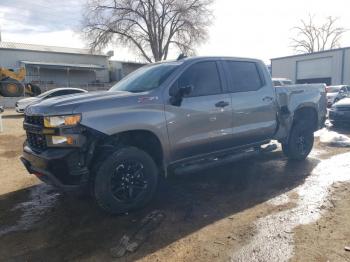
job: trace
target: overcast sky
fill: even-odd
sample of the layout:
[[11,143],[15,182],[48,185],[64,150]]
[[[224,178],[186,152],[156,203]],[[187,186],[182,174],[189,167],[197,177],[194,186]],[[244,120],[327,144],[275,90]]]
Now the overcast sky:
[[[339,25],[350,29],[350,5],[349,0],[291,0],[287,1],[279,0],[246,0],[242,1],[226,0],[217,0],[213,7],[215,16],[214,23],[210,29],[210,36],[206,44],[197,48],[198,55],[214,55],[237,56],[260,58],[269,63],[270,58],[294,54],[294,52],[290,46],[290,39],[293,35],[291,28],[297,25],[300,19],[307,17],[310,12],[320,19],[327,16],[339,17]],[[81,8],[85,0],[0,0],[0,24],[3,41],[74,47],[85,47],[86,45],[77,32],[81,19]],[[119,47],[114,47],[115,59],[128,60],[138,60],[129,51]],[[342,38],[342,46],[350,46],[350,31]]]

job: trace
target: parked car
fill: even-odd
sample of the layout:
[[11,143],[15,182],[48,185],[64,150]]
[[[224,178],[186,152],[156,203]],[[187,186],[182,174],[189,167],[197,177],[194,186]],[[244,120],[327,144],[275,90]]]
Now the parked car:
[[344,98],[349,96],[350,92],[350,86],[344,85],[338,85],[336,86],[328,86],[326,87],[327,97],[327,103],[328,107],[330,107],[335,103]]
[[26,107],[31,104],[40,102],[41,101],[50,98],[59,96],[68,95],[87,92],[88,91],[82,89],[76,88],[56,88],[43,93],[35,97],[30,97],[19,100],[15,105],[17,114],[18,113],[23,113]]
[[350,124],[350,98],[345,98],[337,102],[330,108],[329,113],[329,119],[331,123],[335,126],[338,126],[342,124]]
[[214,57],[194,57],[171,62],[154,63],[141,68],[120,81],[108,91],[82,94],[70,97],[52,98],[30,106],[25,111],[24,126],[27,136],[21,159],[29,173],[36,175],[42,180],[64,190],[83,190],[88,188],[99,206],[110,213],[122,213],[142,207],[149,202],[155,191],[160,176],[167,177],[169,173],[185,173],[207,168],[275,149],[267,144],[273,139],[282,143],[283,153],[292,160],[304,160],[312,150],[314,139],[313,133],[325,124],[326,104],[325,84],[296,85],[274,88],[269,73],[262,61],[253,59]]
[[291,85],[293,84],[292,80],[285,78],[274,78],[272,79],[273,85],[274,87],[281,86]]

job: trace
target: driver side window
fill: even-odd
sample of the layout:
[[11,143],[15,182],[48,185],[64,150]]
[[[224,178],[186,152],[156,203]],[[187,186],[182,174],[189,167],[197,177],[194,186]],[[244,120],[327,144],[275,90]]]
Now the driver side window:
[[180,87],[193,86],[193,91],[188,96],[190,97],[212,95],[219,94],[222,92],[221,83],[217,66],[216,62],[212,61],[206,62],[200,62],[193,65],[188,68],[180,77],[177,82],[178,86]]

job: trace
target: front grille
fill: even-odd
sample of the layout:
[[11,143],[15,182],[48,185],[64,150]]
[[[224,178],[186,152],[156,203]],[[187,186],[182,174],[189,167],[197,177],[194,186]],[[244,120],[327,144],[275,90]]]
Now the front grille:
[[34,150],[38,150],[41,151],[46,149],[47,147],[45,136],[40,134],[36,134],[28,132],[27,133],[27,141],[30,147],[34,149]]
[[29,124],[29,126],[24,125],[27,132],[26,131],[27,137],[27,142],[30,147],[34,150],[38,151],[42,151],[46,149],[47,148],[46,139],[44,135],[40,133],[44,126],[44,117],[42,116],[31,116],[25,115],[24,120],[24,124]]
[[38,125],[42,127],[44,126],[44,117],[42,116],[31,116],[25,115],[25,117],[24,122],[30,124],[34,125]]
[[337,109],[339,111],[350,111],[350,107],[344,107],[338,106]]

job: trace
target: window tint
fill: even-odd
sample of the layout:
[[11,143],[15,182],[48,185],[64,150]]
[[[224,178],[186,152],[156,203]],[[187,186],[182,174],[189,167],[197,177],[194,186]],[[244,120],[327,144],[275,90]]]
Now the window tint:
[[232,80],[232,84],[228,86],[231,92],[239,92],[256,91],[262,87],[262,81],[258,71],[258,69],[255,63],[251,62],[230,61],[226,61],[230,75]]
[[221,93],[221,86],[220,79],[217,67],[216,62],[200,62],[189,67],[181,76],[178,81],[179,87],[183,87],[191,85],[193,86],[193,92],[188,96],[197,96],[212,95]]
[[67,89],[66,94],[70,94],[83,93],[83,91],[77,90],[68,90]]
[[67,90],[62,90],[52,93],[51,97],[53,97],[65,95],[67,94]]

